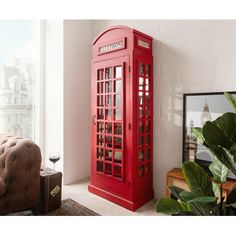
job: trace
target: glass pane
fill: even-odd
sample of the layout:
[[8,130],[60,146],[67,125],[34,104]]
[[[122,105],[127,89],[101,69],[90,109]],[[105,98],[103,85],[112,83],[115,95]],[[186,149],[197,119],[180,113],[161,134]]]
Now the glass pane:
[[148,121],[145,121],[145,126],[146,132],[150,132],[150,121],[146,120]]
[[103,159],[104,157],[104,150],[101,148],[97,148],[97,158],[99,159]]
[[97,106],[103,107],[102,106],[104,105],[103,100],[103,95],[99,95],[98,97],[97,95]]
[[112,120],[112,109],[105,109],[105,119],[108,120]]
[[146,92],[146,102],[145,106],[146,110],[146,116],[149,116],[150,114],[150,110],[149,105],[150,107],[149,100],[149,94],[150,93]]
[[100,81],[98,80],[103,80],[103,71],[105,70],[101,69],[99,70],[98,71],[97,80]]
[[146,111],[145,112],[147,117],[151,116],[150,115],[150,110],[148,105],[146,103],[145,108]]
[[105,160],[108,161],[112,161],[112,150],[109,150],[105,149]]
[[149,164],[146,164],[145,169],[145,173],[147,176],[150,172],[150,163],[148,163]]
[[106,123],[106,127],[105,125],[106,129],[105,132],[108,134],[112,134],[112,123]]
[[139,136],[139,145],[141,148],[144,144],[144,138],[141,134],[141,136]]
[[139,92],[139,104],[142,105],[143,105],[143,92]]
[[114,92],[117,93],[121,94],[122,92],[122,81],[121,80],[118,80],[114,81]]
[[146,150],[146,160],[150,160],[150,149],[148,147]]
[[114,133],[117,135],[122,135],[122,125],[119,123],[115,123],[114,125],[115,129],[114,127],[115,131]]
[[121,66],[117,66],[116,68],[115,66],[115,73],[114,78],[121,78],[122,76],[122,67]]
[[106,106],[112,106],[112,95],[106,95]]
[[122,139],[119,137],[115,137],[114,140],[114,148],[117,149],[122,149]]
[[146,64],[145,69],[146,74],[145,72],[147,78],[148,76],[149,78],[150,72],[150,65],[148,64]]
[[97,119],[104,119],[104,116],[103,109],[99,108],[101,109],[97,109]]
[[143,76],[144,74],[144,65],[145,64],[141,63],[139,65],[139,75]]
[[147,135],[146,138],[146,145],[149,145],[150,143],[150,135]]
[[144,83],[144,78],[143,77],[139,77],[139,85],[143,85]]
[[98,84],[97,82],[97,93],[99,94],[103,93],[103,82],[99,82]]
[[144,150],[139,150],[139,160],[142,161],[144,160]]
[[107,81],[105,84],[105,92],[108,93],[112,93],[112,81]]
[[97,161],[97,171],[99,172],[103,172],[103,162]]
[[105,173],[111,175],[112,173],[112,165],[108,163],[105,163]]
[[115,116],[115,120],[121,120],[122,118],[122,114],[121,109],[118,108],[114,110]]
[[103,122],[97,122],[97,131],[98,133],[102,133],[104,129],[104,125]]
[[146,97],[146,102],[148,105],[149,101],[149,92],[147,92],[145,93]]
[[142,106],[139,106],[139,116],[141,119],[144,115],[144,110]]
[[150,115],[150,109],[149,111],[148,107],[146,107],[146,116],[149,117]]
[[141,121],[139,121],[139,131],[140,133],[144,133],[144,127],[145,127],[143,122]]
[[114,95],[115,103],[114,105],[118,107],[120,107],[122,104],[122,99],[121,95]]
[[112,136],[106,136],[105,139],[105,147],[113,148],[112,147]]
[[142,91],[144,87],[143,86],[139,86],[139,90],[141,90]]
[[114,162],[119,163],[121,163],[122,159],[122,152],[115,151],[114,154]]
[[144,175],[144,166],[142,165],[140,166],[139,167],[139,177],[143,177]]
[[149,85],[146,85],[145,88],[146,91],[149,91]]
[[106,68],[106,72],[105,77],[107,79],[111,79],[112,77],[112,67],[108,67],[110,68]]
[[121,167],[119,166],[114,166],[114,176],[120,178],[121,178]]
[[101,135],[97,135],[97,145],[99,146],[103,146],[103,140],[104,142],[103,137],[102,135]]

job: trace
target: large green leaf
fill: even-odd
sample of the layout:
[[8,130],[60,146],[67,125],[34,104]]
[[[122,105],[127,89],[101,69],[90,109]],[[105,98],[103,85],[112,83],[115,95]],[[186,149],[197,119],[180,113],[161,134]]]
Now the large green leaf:
[[206,197],[205,196],[203,197],[198,197],[193,199],[187,202],[189,203],[196,202],[204,204],[212,203],[216,203],[217,197],[210,196]]
[[227,177],[229,170],[228,168],[217,159],[215,159],[211,164],[209,167],[210,170],[213,175],[215,182],[219,183],[223,183],[226,182]]
[[199,202],[204,204],[213,203],[215,202],[217,198],[214,196],[205,196],[201,194],[194,192],[190,192],[184,191],[180,193],[181,198],[186,202],[188,203],[195,202]]
[[173,196],[180,200],[183,200],[180,195],[181,192],[185,191],[185,190],[176,186],[169,186],[168,188],[171,193],[172,195],[173,193]]
[[236,203],[231,203],[230,206],[233,206],[231,207],[236,208]]
[[228,156],[232,163],[233,161],[234,163],[234,157],[230,152],[229,150],[225,149],[224,150]]
[[[230,146],[232,146],[232,144],[236,142],[236,113],[229,112],[225,113],[214,121],[213,122],[218,128],[222,130],[230,143]],[[228,149],[230,148],[226,146],[225,146],[224,147]]]
[[220,197],[220,184],[218,183],[213,182],[212,185],[214,193],[216,197]]
[[235,174],[236,174],[236,170],[234,165],[232,161],[232,157],[229,152],[225,149],[219,146],[212,144],[207,143],[207,145],[206,145],[208,148],[219,161],[223,164],[230,170]]
[[171,215],[174,214],[178,214],[179,212],[186,211],[186,207],[184,206],[179,202],[170,198],[162,198],[156,205],[156,211],[159,212]]
[[214,212],[211,206],[197,202],[193,202],[189,203],[191,210],[192,213],[198,216],[209,216],[214,215]]
[[192,192],[184,191],[180,193],[180,197],[186,202],[190,201],[196,198],[204,196],[203,194],[199,194],[198,192]]
[[232,106],[235,112],[236,112],[236,99],[230,94],[226,92],[224,92],[225,97],[226,97]]
[[203,129],[203,135],[206,143],[209,144],[219,145],[228,149],[229,149],[232,144],[232,143],[229,139],[225,134],[223,130],[218,127],[215,123],[208,121],[204,124]]
[[202,128],[198,127],[194,127],[192,130],[194,135],[197,139],[199,143],[203,144],[204,142],[204,136],[203,138]]
[[230,153],[232,154],[234,158],[234,162],[236,162],[236,143],[234,143],[230,148]]
[[229,204],[233,206],[234,205],[236,205],[236,183],[231,190],[227,198],[226,203],[227,204]]
[[182,212],[190,211],[189,205],[185,202],[183,201],[177,201],[179,202],[181,206]]
[[214,193],[212,187],[212,183],[210,178],[208,174],[204,171],[202,167],[200,167],[197,163],[191,162],[184,162],[182,168],[183,174],[188,185],[191,191],[194,192],[198,193],[201,195],[210,196],[214,196]]

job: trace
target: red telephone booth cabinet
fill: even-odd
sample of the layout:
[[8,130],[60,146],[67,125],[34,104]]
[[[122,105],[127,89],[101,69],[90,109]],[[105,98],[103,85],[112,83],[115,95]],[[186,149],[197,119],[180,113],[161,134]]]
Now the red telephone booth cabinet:
[[89,187],[89,191],[107,199],[130,210],[134,211],[141,206],[153,198],[153,189],[152,185],[153,179],[153,162],[152,158],[153,154],[153,76],[152,69],[153,65],[152,52],[152,38],[136,30],[122,26],[116,26],[108,29],[101,33],[93,42],[92,75],[92,87],[91,142],[91,181]]

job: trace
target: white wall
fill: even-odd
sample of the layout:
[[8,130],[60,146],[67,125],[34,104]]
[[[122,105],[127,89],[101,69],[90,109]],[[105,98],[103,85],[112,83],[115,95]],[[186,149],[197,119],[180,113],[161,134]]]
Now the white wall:
[[90,175],[90,94],[91,80],[90,76],[92,31],[91,21],[73,20],[45,20],[45,101],[45,128],[44,132],[45,146],[45,150],[43,154],[45,167],[53,167],[52,163],[48,160],[50,153],[57,152],[61,154],[62,158],[56,165],[56,169],[63,172],[63,184],[73,183]]
[[[181,166],[182,158],[182,94],[186,92],[202,92],[232,90],[236,90],[236,21],[183,21],[133,20],[69,21],[64,21],[64,33],[63,29],[63,21],[56,21],[50,20],[45,23],[46,38],[45,95],[45,152],[46,164],[51,165],[47,160],[50,152],[55,151],[61,152],[64,158],[57,165],[61,170],[64,161],[64,183],[68,184],[88,176],[90,172],[90,83],[91,41],[108,26],[119,24],[130,26],[154,37],[154,76],[155,84],[154,93],[154,149],[154,187],[157,198],[165,193],[165,182],[166,172],[175,166]],[[64,63],[63,60],[63,45],[64,47]]]
[[65,156],[64,165],[64,183],[67,184],[72,183],[89,176],[90,174],[90,113],[91,79],[90,75],[91,55],[91,44],[92,40],[91,36],[92,30],[92,22],[85,20],[65,20],[64,23],[64,158]]
[[166,174],[171,168],[181,166],[182,158],[182,93],[219,91],[230,90],[236,90],[236,21],[192,21],[142,20],[102,20],[93,22],[93,38],[107,27],[118,24],[132,27],[152,36],[154,39],[154,46],[153,50],[154,60],[154,78],[155,82],[154,95],[154,187],[157,198],[165,194]]
[[48,160],[50,153],[54,152],[58,152],[61,154],[62,158],[56,165],[57,170],[63,171],[63,157],[64,152],[63,147],[63,20],[46,20],[45,23],[45,82],[44,86],[45,88],[44,92],[45,98],[45,127],[44,134],[45,142],[45,147],[43,155],[44,159],[45,166],[49,167],[53,167],[52,163]]

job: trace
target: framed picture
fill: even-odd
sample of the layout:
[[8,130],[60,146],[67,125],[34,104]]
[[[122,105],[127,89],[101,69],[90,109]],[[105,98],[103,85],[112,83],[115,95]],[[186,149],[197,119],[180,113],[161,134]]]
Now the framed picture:
[[[217,93],[204,93],[184,94],[183,97],[183,161],[194,161],[207,169],[213,159],[212,155],[205,146],[201,145],[194,136],[192,132],[192,127],[202,127],[206,121],[213,121],[224,113],[227,112],[233,112],[233,109],[226,98],[223,92],[219,92]],[[234,96],[236,97],[236,92],[229,92]]]

